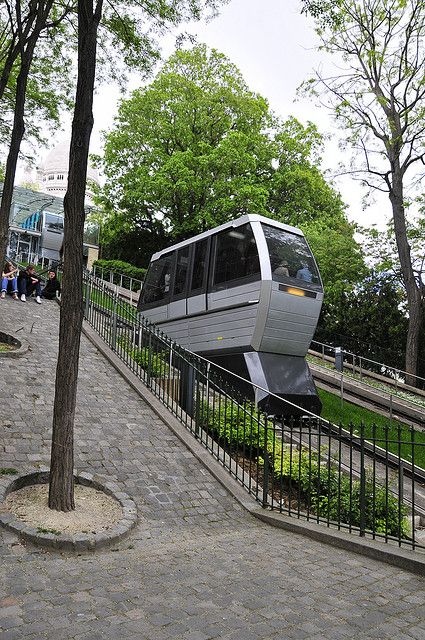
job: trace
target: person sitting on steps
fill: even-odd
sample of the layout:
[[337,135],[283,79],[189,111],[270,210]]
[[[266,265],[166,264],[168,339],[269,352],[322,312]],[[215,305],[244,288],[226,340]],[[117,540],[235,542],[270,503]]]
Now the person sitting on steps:
[[46,284],[41,293],[41,296],[49,300],[54,300],[57,294],[60,294],[61,290],[61,286],[59,281],[56,276],[56,272],[53,270],[48,270],[48,280]]
[[41,305],[41,280],[37,275],[34,266],[30,264],[25,269],[20,271],[18,278],[18,288],[20,296],[21,301],[26,302],[26,296],[31,296],[35,290],[36,296],[36,302]]
[[13,267],[13,265],[10,261],[6,261],[2,274],[1,292],[0,296],[3,300],[6,296],[8,286],[12,288],[12,296],[14,300],[18,298],[17,294],[18,290],[17,283],[17,276],[18,268]]

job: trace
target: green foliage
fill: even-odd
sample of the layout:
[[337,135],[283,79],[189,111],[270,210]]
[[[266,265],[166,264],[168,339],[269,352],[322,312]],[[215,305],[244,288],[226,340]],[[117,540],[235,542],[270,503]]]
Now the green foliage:
[[342,424],[347,429],[352,428],[354,433],[359,434],[359,429],[351,426],[362,424],[365,438],[375,442],[377,446],[386,449],[408,461],[412,461],[412,440],[414,436],[414,457],[415,465],[425,469],[425,432],[416,430],[412,437],[412,429],[405,424],[394,421],[390,426],[388,416],[381,415],[344,400],[341,406],[341,397],[319,388],[318,393],[323,406],[321,414],[324,419],[336,424]]
[[405,340],[407,329],[407,321],[403,306],[404,296],[394,277],[385,273],[371,272],[358,287],[348,293],[343,290],[336,291],[334,296],[325,300],[315,336],[319,341],[336,345],[359,355],[403,369]]
[[[106,176],[106,185],[98,195],[98,202],[104,211],[103,242],[108,255],[115,257],[131,251],[133,264],[147,265],[144,239],[149,238],[153,251],[216,226],[245,213],[258,213],[295,226],[301,226],[320,255],[319,266],[324,270],[326,289],[349,287],[358,280],[364,270],[361,253],[353,237],[354,228],[348,224],[340,196],[326,180],[319,167],[322,138],[312,122],[304,126],[292,117],[283,123],[271,113],[266,100],[248,88],[238,69],[223,54],[200,45],[190,50],[180,51],[173,55],[150,85],[134,92],[130,100],[122,101],[114,128],[105,138],[104,159],[97,159]],[[335,283],[335,264],[338,264],[338,279]],[[344,252],[343,260],[338,259],[342,248]]]
[[0,468],[0,475],[14,475],[18,474],[18,471],[14,468],[6,467],[2,468],[4,467]]
[[101,268],[107,271],[111,271],[117,274],[121,274],[135,279],[143,281],[146,273],[146,269],[136,267],[126,262],[119,260],[111,260],[99,259],[94,262],[92,266]]
[[129,354],[132,359],[138,364],[153,378],[168,378],[170,371],[170,367],[168,363],[167,354],[162,351],[155,351],[148,347],[132,347],[127,340],[121,340],[120,343]]
[[[319,461],[319,454],[304,449],[300,451],[294,450],[283,457],[282,480],[290,479],[295,486],[299,488],[311,511],[317,515],[335,521],[340,521],[359,528],[361,521],[360,507],[361,501],[361,485],[360,480],[354,480],[350,482],[350,477],[339,473],[330,465]],[[401,505],[399,523],[399,504],[397,498],[378,484],[366,478],[364,494],[365,507],[364,516],[364,524],[367,529],[392,536],[408,537],[409,529],[405,518],[407,511],[405,506]]]
[[[211,405],[206,401],[201,402],[197,407],[197,420],[200,425],[211,433],[214,433],[219,440],[234,448],[244,449],[254,447],[263,447],[265,438],[264,425],[264,421],[251,404],[247,404],[243,406],[228,399],[225,403],[220,403],[216,405]],[[270,439],[267,444],[268,448],[272,451],[274,445]]]
[[[260,466],[264,464],[265,447],[274,471],[275,480],[286,484],[290,482],[294,497],[299,491],[301,499],[308,505],[311,512],[321,517],[350,524],[354,527],[360,527],[360,498],[361,486],[359,480],[350,480],[349,476],[340,473],[329,463],[323,462],[318,453],[304,448],[300,450],[291,448],[279,439],[275,439],[271,429],[265,433],[265,421],[252,405],[242,406],[232,401],[212,405],[205,401],[199,404],[196,415],[197,421],[208,433],[213,433],[218,441],[249,456],[258,456],[257,461]],[[365,527],[371,530],[393,536],[408,537],[409,531],[406,520],[407,510],[405,506],[401,506],[399,519],[399,504],[397,498],[371,479],[366,479],[364,496],[365,504]]]

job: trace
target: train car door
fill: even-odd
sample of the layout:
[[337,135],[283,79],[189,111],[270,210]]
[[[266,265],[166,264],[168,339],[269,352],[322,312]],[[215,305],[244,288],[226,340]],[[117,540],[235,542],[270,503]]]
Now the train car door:
[[211,238],[205,238],[200,240],[192,245],[191,270],[188,286],[187,301],[187,312],[188,316],[199,314],[207,310],[207,297],[206,292],[207,288],[210,245]]
[[254,290],[258,297],[258,288],[257,284],[253,288],[252,283],[256,283],[261,279],[260,262],[254,234],[249,223],[232,228],[226,229],[215,236],[212,251],[210,282],[208,292],[208,309],[216,309],[239,304],[248,303]]
[[188,245],[175,252],[175,264],[170,303],[168,307],[168,319],[178,318],[187,315],[187,307],[186,294],[188,275],[189,275],[190,245]]

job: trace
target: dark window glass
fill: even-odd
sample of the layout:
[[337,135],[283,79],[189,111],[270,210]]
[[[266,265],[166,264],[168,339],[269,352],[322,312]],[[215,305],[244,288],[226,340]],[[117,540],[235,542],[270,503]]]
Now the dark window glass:
[[207,247],[208,240],[206,239],[200,241],[196,243],[194,253],[193,271],[190,289],[191,292],[202,288],[204,280],[204,275],[206,267],[206,263]]
[[189,257],[189,245],[177,251],[177,259],[176,272],[173,295],[176,296],[184,293],[186,286],[187,275],[188,271]]
[[320,285],[320,277],[312,254],[304,237],[267,225],[262,225],[266,240],[270,257],[273,280],[280,282],[295,282],[316,285]]
[[172,265],[173,261],[173,254],[168,254],[153,262],[149,267],[143,287],[142,298],[142,304],[148,304],[161,301],[169,296]]
[[254,236],[250,225],[246,225],[228,230],[217,235],[215,268],[213,285],[226,288],[227,283],[242,279],[260,279],[260,266],[258,252]]
[[63,232],[64,226],[64,222],[63,217],[54,215],[53,214],[45,213],[44,226],[46,230],[56,232]]

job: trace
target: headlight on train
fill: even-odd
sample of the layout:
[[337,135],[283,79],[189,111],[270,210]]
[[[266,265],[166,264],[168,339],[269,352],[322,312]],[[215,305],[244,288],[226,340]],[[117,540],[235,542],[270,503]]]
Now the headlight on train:
[[292,287],[288,287],[287,289],[287,293],[289,293],[293,295],[301,296],[305,296],[306,292],[304,290]]
[[279,284],[279,290],[293,295],[304,297],[316,298],[318,296],[315,292],[302,289],[295,287],[290,286],[281,284]]

